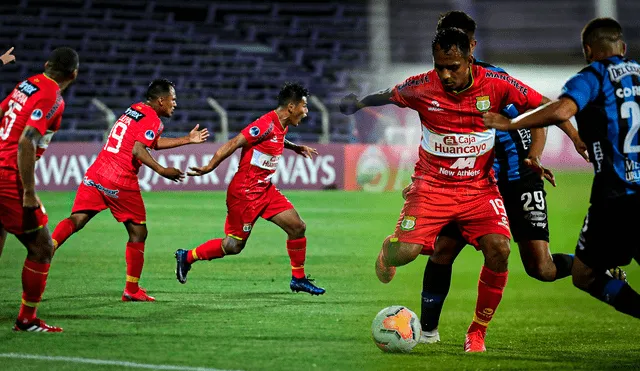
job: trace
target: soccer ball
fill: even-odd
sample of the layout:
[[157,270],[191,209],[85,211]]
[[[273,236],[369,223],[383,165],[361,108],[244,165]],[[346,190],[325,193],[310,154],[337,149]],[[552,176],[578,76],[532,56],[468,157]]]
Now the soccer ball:
[[421,336],[421,325],[418,317],[414,312],[403,306],[394,305],[383,309],[375,316],[372,325],[372,334],[375,344],[382,350],[386,352],[401,353],[408,353],[417,345]]

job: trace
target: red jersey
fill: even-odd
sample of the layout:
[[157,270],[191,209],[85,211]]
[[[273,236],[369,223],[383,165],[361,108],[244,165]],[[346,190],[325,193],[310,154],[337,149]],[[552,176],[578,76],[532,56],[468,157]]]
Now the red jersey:
[[108,140],[92,165],[87,171],[87,175],[97,174],[123,189],[134,190],[139,190],[138,179],[137,175],[142,164],[138,159],[134,157],[132,151],[136,141],[143,143],[147,148],[155,148],[164,128],[160,119],[154,109],[144,103],[140,102],[132,105],[125,112],[115,123],[110,133]]
[[271,183],[270,179],[275,172],[279,161],[284,149],[284,139],[289,129],[282,126],[275,111],[271,111],[249,125],[241,131],[248,143],[242,150],[238,171],[234,176],[228,188],[228,192],[238,198],[251,200],[259,197],[268,187]]
[[542,95],[509,75],[492,71],[474,64],[471,68],[471,86],[456,93],[445,91],[435,70],[409,78],[393,88],[391,100],[401,106],[411,108],[418,111],[422,126],[422,137],[419,149],[419,158],[415,168],[415,177],[447,182],[472,182],[493,177],[493,169],[495,130],[485,128],[482,117],[485,112],[499,112],[510,103],[520,112],[539,107],[542,101]]
[[18,141],[26,126],[34,127],[42,136],[36,147],[36,156],[40,157],[48,146],[53,135],[60,127],[61,120],[65,105],[58,84],[53,80],[43,74],[38,74],[27,79],[18,84],[13,90],[0,104],[4,116],[0,122],[0,169],[9,170],[18,174],[17,158],[18,150]]

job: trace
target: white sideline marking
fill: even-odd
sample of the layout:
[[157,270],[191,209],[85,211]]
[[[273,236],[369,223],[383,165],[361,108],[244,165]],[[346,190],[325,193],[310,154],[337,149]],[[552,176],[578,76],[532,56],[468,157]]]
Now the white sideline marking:
[[76,357],[54,356],[47,356],[13,353],[0,353],[0,358],[27,359],[35,360],[54,361],[89,364],[100,365],[109,365],[123,367],[137,368],[159,370],[169,370],[192,371],[230,371],[220,369],[200,367],[191,367],[168,365],[147,364],[121,361],[105,360],[85,358]]

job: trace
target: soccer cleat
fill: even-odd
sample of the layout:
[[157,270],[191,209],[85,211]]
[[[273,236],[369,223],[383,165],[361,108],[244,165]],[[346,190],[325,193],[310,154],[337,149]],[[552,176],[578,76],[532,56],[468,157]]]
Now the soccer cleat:
[[396,267],[391,267],[386,265],[383,261],[383,254],[381,250],[376,261],[375,268],[376,274],[379,280],[383,283],[389,283],[393,278],[396,272]]
[[485,352],[486,348],[484,343],[484,339],[486,334],[486,332],[480,330],[476,330],[468,333],[466,335],[464,347],[465,352]]
[[310,279],[308,275],[307,277],[299,278],[292,277],[290,284],[290,289],[294,292],[306,292],[312,295],[321,295],[325,293],[325,289],[316,286],[312,283],[313,279]]
[[419,340],[419,343],[428,344],[430,344],[435,343],[440,341],[439,333],[437,329],[432,330],[434,331],[423,331]]
[[621,268],[619,267],[608,269],[605,273],[609,276],[613,278],[624,282],[627,283],[627,275],[625,271]]
[[133,293],[128,292],[125,288],[122,297],[122,301],[148,301],[150,302],[155,301],[154,297],[148,295],[144,289],[140,288],[137,292]]
[[47,324],[41,319],[36,318],[30,322],[25,323],[17,319],[13,328],[13,331],[20,332],[50,332],[54,333],[63,332],[63,328],[52,326]]
[[187,280],[187,274],[191,268],[191,264],[187,262],[187,258],[189,251],[182,249],[178,249],[174,255],[176,259],[176,278],[181,284],[185,284]]

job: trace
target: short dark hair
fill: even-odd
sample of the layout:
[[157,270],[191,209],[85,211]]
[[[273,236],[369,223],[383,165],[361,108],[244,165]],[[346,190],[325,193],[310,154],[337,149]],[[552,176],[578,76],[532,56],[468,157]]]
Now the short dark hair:
[[73,49],[69,47],[60,47],[55,49],[51,52],[47,61],[47,71],[52,72],[65,76],[72,74],[75,70],[79,68],[79,56],[77,52]]
[[301,101],[303,97],[309,97],[309,91],[304,87],[300,84],[296,83],[286,82],[281,89],[277,97],[278,106],[282,107],[292,102],[297,103]]
[[623,39],[622,27],[614,18],[595,18],[588,23],[583,29],[581,35],[582,45],[593,45],[597,43],[601,43],[608,44],[615,43]]
[[438,30],[432,42],[432,51],[434,55],[436,51],[436,46],[439,46],[443,51],[448,52],[454,45],[462,54],[465,57],[469,56],[470,52],[470,41],[468,36],[462,29],[456,28],[446,28],[441,30]]
[[475,33],[477,25],[476,23],[469,15],[462,11],[457,10],[453,10],[445,13],[440,14],[439,19],[437,25],[437,30],[448,28],[458,28],[462,30],[467,33]]
[[154,79],[149,85],[145,96],[147,100],[152,100],[169,95],[172,87],[175,89],[174,83],[166,79]]

